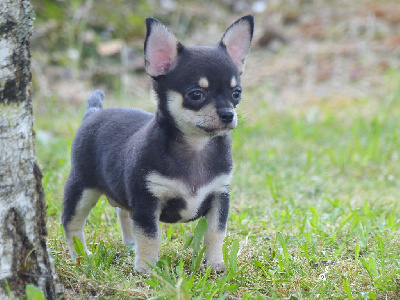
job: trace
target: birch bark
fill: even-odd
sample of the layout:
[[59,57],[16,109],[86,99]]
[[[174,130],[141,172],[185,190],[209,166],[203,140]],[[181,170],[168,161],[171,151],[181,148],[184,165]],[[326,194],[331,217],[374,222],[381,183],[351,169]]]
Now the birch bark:
[[47,299],[55,299],[60,295],[55,275],[46,245],[46,209],[43,189],[41,184],[42,174],[37,164],[34,149],[34,141],[32,107],[32,100],[30,94],[31,75],[30,70],[30,46],[29,41],[33,28],[34,13],[30,2],[26,0],[0,0],[0,299],[18,299],[25,298],[25,288],[27,284],[32,284],[40,288]]

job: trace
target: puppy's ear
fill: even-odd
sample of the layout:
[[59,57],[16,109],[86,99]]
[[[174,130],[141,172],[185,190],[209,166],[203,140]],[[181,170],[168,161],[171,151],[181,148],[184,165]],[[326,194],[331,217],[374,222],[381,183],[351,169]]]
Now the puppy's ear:
[[155,77],[166,74],[176,66],[177,61],[178,49],[182,46],[171,32],[162,24],[157,20],[153,18],[146,18],[146,22],[147,32],[144,47],[145,67],[146,71],[150,76]]
[[222,38],[220,42],[221,47],[225,48],[232,60],[238,69],[240,75],[244,70],[245,60],[250,50],[251,42],[253,36],[254,26],[254,19],[252,15],[247,15],[234,22],[226,31]]

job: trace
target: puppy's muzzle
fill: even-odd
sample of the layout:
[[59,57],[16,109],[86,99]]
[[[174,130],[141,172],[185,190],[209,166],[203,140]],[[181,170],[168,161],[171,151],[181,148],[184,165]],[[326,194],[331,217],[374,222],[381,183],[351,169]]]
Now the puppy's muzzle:
[[232,109],[226,108],[220,108],[222,109],[218,109],[217,112],[219,117],[222,122],[228,124],[232,122],[234,118],[234,113]]

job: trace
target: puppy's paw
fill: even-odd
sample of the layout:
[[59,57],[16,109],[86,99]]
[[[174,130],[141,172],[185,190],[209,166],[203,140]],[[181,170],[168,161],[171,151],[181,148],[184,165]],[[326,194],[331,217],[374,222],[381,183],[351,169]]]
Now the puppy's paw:
[[139,273],[144,274],[149,274],[151,272],[151,268],[147,266],[145,267],[143,266],[139,267],[135,266],[135,270]]
[[211,264],[212,269],[218,274],[223,273],[225,272],[226,268],[224,263],[222,260],[222,262]]
[[205,264],[210,266],[214,272],[218,274],[223,273],[224,273],[226,269],[225,265],[223,261],[216,262],[205,260]]
[[[145,274],[149,274],[151,272],[151,268],[145,261],[141,260],[137,260],[136,262],[135,260],[135,270],[140,273]],[[156,265],[156,262],[154,262],[150,264],[152,265]]]

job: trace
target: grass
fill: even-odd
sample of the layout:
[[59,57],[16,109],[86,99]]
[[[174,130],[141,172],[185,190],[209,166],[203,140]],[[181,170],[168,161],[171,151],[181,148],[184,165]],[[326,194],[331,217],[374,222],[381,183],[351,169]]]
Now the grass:
[[[186,224],[162,225],[163,236],[159,262],[150,276],[137,274],[133,269],[133,252],[122,244],[115,212],[102,198],[92,211],[85,228],[87,243],[93,254],[89,256],[82,255],[77,263],[70,260],[60,220],[63,187],[70,168],[69,148],[75,131],[79,125],[85,107],[71,107],[51,99],[35,104],[37,143],[36,153],[44,174],[43,182],[48,208],[48,242],[59,278],[73,299],[97,296],[106,299],[152,298],[157,299],[202,299],[238,297],[245,299],[400,299],[400,167],[400,74],[391,71],[386,79],[387,98],[338,99],[332,98],[322,100],[317,104],[288,105],[278,110],[266,98],[271,92],[264,86],[245,90],[240,124],[233,134],[233,149],[235,160],[235,171],[231,191],[231,209],[228,222],[228,234],[224,247],[224,256],[228,267],[225,274],[217,275],[199,265],[204,251],[201,240],[205,220]],[[121,101],[121,105],[149,108],[144,96],[133,103]]]

